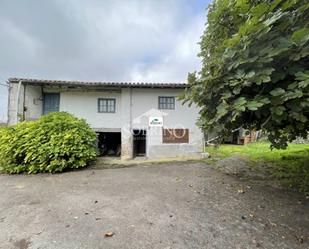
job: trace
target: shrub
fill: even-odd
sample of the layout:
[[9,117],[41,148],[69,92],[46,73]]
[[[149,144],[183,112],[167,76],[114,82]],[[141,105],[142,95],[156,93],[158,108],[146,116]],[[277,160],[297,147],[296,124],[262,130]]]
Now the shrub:
[[75,168],[85,167],[96,155],[95,140],[96,142],[96,134],[83,119],[79,119],[70,114],[63,112],[59,112],[46,115],[35,121],[26,121],[0,130],[0,169],[8,173],[17,173],[26,172],[30,173],[47,172],[53,173]]

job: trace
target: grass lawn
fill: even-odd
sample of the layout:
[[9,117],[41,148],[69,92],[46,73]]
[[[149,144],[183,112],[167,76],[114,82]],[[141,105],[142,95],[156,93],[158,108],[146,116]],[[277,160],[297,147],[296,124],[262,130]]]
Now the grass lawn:
[[278,150],[276,149],[270,150],[270,144],[266,142],[258,142],[245,145],[222,145],[218,148],[211,147],[207,147],[206,151],[210,153],[213,158],[223,158],[231,156],[236,153],[241,156],[253,162],[257,165],[261,162],[268,164],[267,173],[277,178],[282,180],[282,182],[292,188],[295,188],[301,191],[309,192],[309,144],[290,144],[286,150]]

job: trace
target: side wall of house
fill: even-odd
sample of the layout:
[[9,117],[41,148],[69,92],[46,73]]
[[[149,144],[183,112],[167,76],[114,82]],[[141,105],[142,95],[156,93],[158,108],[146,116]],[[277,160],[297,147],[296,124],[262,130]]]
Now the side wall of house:
[[42,108],[43,103],[42,98],[42,90],[40,86],[35,86],[20,84],[18,109],[16,109],[17,102],[18,96],[18,83],[11,83],[9,88],[8,115],[8,124],[11,125],[15,124],[20,121],[25,120],[31,120],[38,119],[42,114]]
[[42,87],[38,86],[26,85],[25,88],[24,108],[25,112],[24,111],[24,116],[25,120],[34,120],[40,118],[43,112],[43,91]]
[[17,112],[16,108],[17,96],[17,92],[18,84],[12,84],[12,82],[9,86],[9,90],[8,99],[9,97],[8,104],[8,109],[7,113],[8,117],[8,125],[12,125],[16,123],[17,123]]
[[[23,114],[24,90],[24,85],[22,84],[21,83],[20,88],[18,91],[19,85],[18,83],[10,83],[9,88],[9,92],[8,99],[9,97],[8,106],[8,113],[7,111],[8,119],[8,125],[12,125],[17,123],[21,120],[23,119]],[[18,99],[19,97],[19,101],[18,103]]]

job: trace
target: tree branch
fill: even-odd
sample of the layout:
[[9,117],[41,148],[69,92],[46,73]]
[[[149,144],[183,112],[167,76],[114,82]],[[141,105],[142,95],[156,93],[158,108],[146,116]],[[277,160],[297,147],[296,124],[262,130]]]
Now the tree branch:
[[261,130],[270,120],[271,118],[271,114],[264,122],[261,126]]

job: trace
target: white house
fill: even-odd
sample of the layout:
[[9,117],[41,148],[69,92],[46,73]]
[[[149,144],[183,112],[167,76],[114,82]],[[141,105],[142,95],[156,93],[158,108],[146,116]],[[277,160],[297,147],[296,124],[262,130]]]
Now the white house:
[[9,78],[8,124],[14,124],[22,120],[34,120],[49,112],[62,111],[68,112],[80,118],[84,118],[98,134],[98,143],[103,154],[121,154],[122,159],[129,159],[139,155],[143,155],[149,158],[184,156],[199,156],[203,148],[203,132],[195,125],[198,117],[198,107],[185,105],[176,98],[187,87],[187,83],[131,83],[70,81]]

